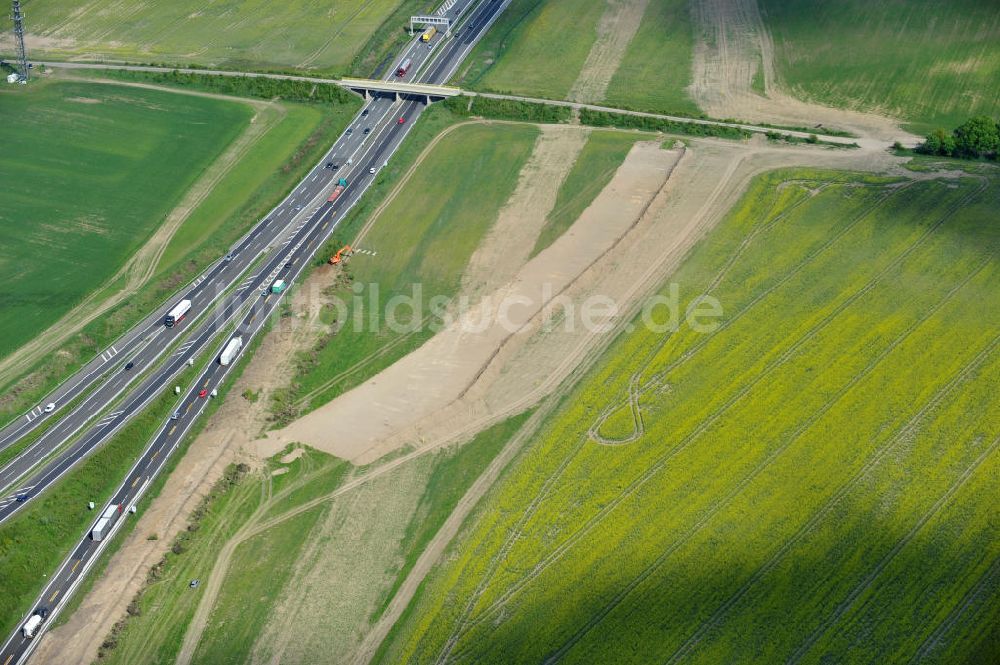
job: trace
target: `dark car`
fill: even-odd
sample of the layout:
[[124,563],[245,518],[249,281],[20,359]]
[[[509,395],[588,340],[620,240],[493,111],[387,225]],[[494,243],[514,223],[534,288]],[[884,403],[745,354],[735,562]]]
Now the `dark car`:
[[348,128],[346,131],[346,135],[351,135],[353,132],[353,128]]
[[289,269],[293,266],[292,262],[287,262],[284,266],[284,268]]
[[134,363],[133,361],[129,361],[125,366],[125,370],[130,370],[134,367]]
[[363,132],[365,135],[369,134],[371,130],[371,128],[365,128]]
[[369,111],[370,110],[366,109],[362,111],[361,116],[362,117],[367,117],[369,113]]
[[336,168],[333,162],[332,161],[326,163],[325,168],[330,170],[334,170]]
[[17,495],[16,500],[17,503],[22,503],[26,502],[29,498],[27,494],[19,494],[21,495]]

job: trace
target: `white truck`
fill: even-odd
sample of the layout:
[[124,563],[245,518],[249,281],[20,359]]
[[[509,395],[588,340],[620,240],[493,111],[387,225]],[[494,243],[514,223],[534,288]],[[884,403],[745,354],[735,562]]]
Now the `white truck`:
[[22,633],[25,638],[32,639],[37,636],[39,628],[44,621],[49,617],[49,609],[45,607],[39,607],[24,624],[22,628]]
[[220,365],[225,366],[229,365],[237,355],[242,347],[243,343],[242,337],[233,337],[224,348],[219,357],[219,361]]
[[98,520],[91,532],[91,537],[93,541],[97,542],[101,541],[108,532],[116,517],[120,510],[120,506],[116,504],[111,504]]
[[22,633],[25,638],[32,639],[37,635],[39,628],[45,619],[40,612],[35,612],[25,623],[22,628]]
[[192,304],[190,300],[186,299],[183,299],[168,312],[164,322],[166,327],[173,327],[178,322],[183,319],[186,314],[190,309]]

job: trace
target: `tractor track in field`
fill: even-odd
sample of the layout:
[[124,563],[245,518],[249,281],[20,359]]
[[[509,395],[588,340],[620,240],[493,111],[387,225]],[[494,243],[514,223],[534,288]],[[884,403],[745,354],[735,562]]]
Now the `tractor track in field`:
[[827,401],[790,434],[787,441],[776,448],[763,459],[721,498],[709,507],[698,520],[633,579],[559,648],[546,662],[551,663],[557,662],[591,630],[595,627],[664,563],[670,556],[684,545],[764,471],[827,413],[863,379],[869,375],[885,358],[945,305],[966,285],[990,263],[988,259],[952,289],[932,307],[928,308],[921,317],[912,323]]
[[[665,467],[668,460],[680,452],[703,433],[729,409],[772,371],[795,353],[798,349],[827,325],[846,306],[872,289],[882,277],[928,239],[951,215],[946,213],[877,274],[863,287],[797,341],[759,374],[755,380],[734,395],[681,441],[662,456],[645,472],[629,484],[626,488],[546,556],[521,580],[465,627],[461,626],[449,642],[453,646],[469,629],[482,621],[534,578],[558,560],[584,536],[594,528],[621,503]],[[533,514],[548,490],[543,490],[529,506],[521,523],[525,523]],[[575,452],[565,459],[550,478],[554,482],[575,456]],[[986,187],[986,182],[948,209],[952,211]],[[854,223],[858,222],[886,199],[882,198],[859,215]],[[511,546],[520,536],[520,530],[514,530],[505,543]],[[586,435],[574,451],[579,451],[587,440]],[[509,551],[509,546],[498,559],[502,560]],[[481,584],[485,588],[490,576]]]
[[262,481],[262,501],[255,511],[224,545],[208,576],[201,599],[189,624],[176,659],[177,665],[185,665],[191,662],[203,631],[207,624],[210,612],[225,580],[226,568],[219,570],[219,562],[225,557],[228,562],[237,546],[253,535],[254,528],[274,505],[312,480],[315,474],[303,473],[300,477],[278,492],[273,493],[273,477],[269,473]]
[[[637,392],[635,399],[638,405],[638,399],[650,389],[659,386],[669,373],[674,371],[696,356],[711,340],[715,335],[734,324],[775,291],[789,281],[849,232],[879,206],[891,197],[894,192],[890,191],[866,209],[860,212],[832,237],[797,264],[777,282],[754,298],[735,314],[723,322],[713,331],[662,370],[654,374]],[[595,422],[590,429],[589,437],[597,443],[608,445],[619,445],[633,441],[639,437],[632,437],[627,440],[619,440],[603,437],[599,432],[601,426],[614,412],[626,405],[629,401],[621,401],[609,407]],[[737,249],[713,280],[706,294],[714,292],[724,278],[725,274],[738,258],[738,254],[745,250],[752,238],[748,238]],[[633,374],[632,380],[636,380],[642,376],[662,349],[670,341],[670,336],[666,336],[663,341],[649,352],[640,370]],[[778,220],[768,226],[773,226]]]
[[[890,191],[870,207],[861,212],[826,243],[804,259],[776,283],[747,303],[741,310],[721,324],[713,331],[662,370],[652,375],[638,392],[637,400],[644,394],[662,384],[668,374],[681,367],[698,354],[711,340],[714,335],[729,327],[751,311],[753,307],[763,301],[776,290],[789,281],[817,257],[827,250],[885,201],[895,192]],[[643,369],[637,372],[635,376],[641,376],[655,357],[669,340],[669,336],[650,353]],[[603,443],[599,430],[603,419],[592,428],[594,442]],[[601,417],[605,420],[616,410],[627,403],[619,402]],[[720,272],[713,284],[713,290],[721,281],[724,275]],[[614,444],[623,442],[611,442]]]
[[[629,395],[627,403],[632,411],[634,427],[633,431],[629,436],[622,438],[608,437],[600,434],[600,429],[610,416],[626,405],[625,401],[610,405],[595,422],[590,429],[589,437],[597,443],[604,445],[623,445],[639,439],[645,432],[640,403],[641,396],[651,389],[656,389],[663,385],[660,378],[665,372],[653,377],[645,385],[639,386],[643,374],[655,357],[667,342],[666,339],[650,352],[642,368],[633,374],[629,382]],[[783,213],[766,224],[761,225],[747,235],[722,267],[705,291],[706,294],[714,293],[729,271],[755,239],[770,230],[808,200],[804,199],[788,207]],[[777,204],[775,200],[770,206],[768,218]],[[803,181],[784,181],[783,186]],[[823,190],[829,183],[825,183],[818,189]]]
[[951,630],[971,606],[992,589],[995,595],[995,589],[1000,587],[1000,556],[989,565],[963,597],[960,603],[956,604],[948,614],[935,627],[927,636],[909,661],[909,663],[914,664],[925,661],[928,656],[939,644],[942,637],[947,631]]
[[967,482],[983,463],[1000,445],[1000,436],[997,436],[986,450],[960,475],[925,513],[921,515],[908,532],[884,555],[870,572],[848,595],[800,645],[786,662],[792,664],[799,663],[826,631],[846,613],[881,574],[890,563],[941,510]]
[[934,408],[958,385],[984,362],[1000,343],[999,335],[951,377],[949,381],[935,392],[934,396],[919,409],[889,442],[874,452],[865,464],[829,498],[823,506],[767,559],[748,580],[717,609],[668,659],[667,663],[677,663],[693,650],[710,630],[717,626],[725,614],[749,592],[751,588],[776,566],[793,547],[827,517],[841,500],[904,439],[915,431],[920,422]]
[[[500,552],[477,590],[470,599],[467,611],[463,613],[437,661],[441,663],[467,629],[468,617],[498,568],[514,543],[520,536],[521,530],[547,496],[553,484],[557,481],[576,455],[588,441],[586,435],[545,482],[538,494],[529,504],[524,514],[505,541]],[[887,199],[890,193],[883,197],[848,223],[847,227],[793,268],[792,273],[796,273],[844,235],[876,207]],[[727,170],[713,194],[703,208],[707,208],[719,195],[722,190],[730,186],[729,180],[735,172],[738,164],[743,160],[741,156]],[[766,293],[751,301],[736,318],[765,297]],[[790,273],[786,278],[774,286],[772,290],[792,277]],[[695,354],[691,353],[679,362],[684,362]],[[733,322],[727,320],[719,329]],[[479,622],[475,620],[469,627]]]

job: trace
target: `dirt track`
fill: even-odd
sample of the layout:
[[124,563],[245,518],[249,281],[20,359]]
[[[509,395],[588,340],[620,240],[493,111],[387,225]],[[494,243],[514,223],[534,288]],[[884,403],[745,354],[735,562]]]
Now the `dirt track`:
[[628,46],[638,29],[648,6],[650,0],[608,0],[607,7],[597,26],[597,36],[578,77],[568,95],[568,99],[585,103],[597,103],[604,99],[607,88],[618,69]]
[[[772,40],[761,17],[756,0],[700,0],[692,3],[692,13],[698,38],[694,49],[693,80],[688,93],[709,116],[717,118],[737,118],[748,121],[810,127],[819,126],[849,130],[865,138],[891,141],[897,138],[916,141],[917,137],[902,136],[896,122],[887,117],[811,104],[794,98],[782,91],[775,75]],[[762,67],[765,95],[756,94],[751,87],[753,76]]]
[[[497,354],[515,334],[525,336],[537,314],[614,245],[637,222],[666,180],[681,153],[661,150],[657,143],[640,143],[634,148],[614,178],[572,229],[522,268],[510,281],[498,288],[452,326],[438,334],[420,348],[365,383],[283,429],[269,434],[269,444],[263,453],[282,448],[288,442],[299,441],[359,464],[368,463],[402,446],[435,437],[441,422],[455,423],[456,418],[444,416],[484,375]],[[477,399],[467,400],[458,408],[469,416],[478,415],[481,405]],[[519,381],[510,396],[523,403],[525,382]],[[517,373],[536,382],[546,378],[520,367]],[[350,428],[330,428],[330,422],[353,422]],[[488,412],[508,413],[510,409],[485,406]],[[485,320],[490,322],[486,330],[472,332]],[[507,236],[507,243],[522,242],[519,236]],[[555,358],[563,357],[556,347],[552,349]],[[562,342],[562,338],[554,335],[551,339]],[[531,193],[518,189],[524,197]]]
[[[107,566],[117,574],[99,577],[67,623],[45,634],[35,656],[37,662],[90,664],[96,657],[98,648],[113,625],[123,614],[128,603],[145,581],[147,572],[166,552],[176,535],[187,526],[191,512],[221,476],[228,464],[237,460],[252,461],[252,453],[245,448],[266,425],[268,396],[273,389],[283,385],[285,375],[289,370],[289,357],[313,344],[316,335],[323,329],[315,326],[320,291],[337,273],[328,269],[315,274],[293,293],[293,309],[302,315],[268,335],[239,380],[235,384],[230,395],[169,476],[161,493],[140,516],[137,525]],[[239,396],[247,389],[260,392],[257,402],[251,402]],[[147,536],[156,533],[158,540],[147,540]],[[293,453],[285,459],[292,461],[297,456]]]

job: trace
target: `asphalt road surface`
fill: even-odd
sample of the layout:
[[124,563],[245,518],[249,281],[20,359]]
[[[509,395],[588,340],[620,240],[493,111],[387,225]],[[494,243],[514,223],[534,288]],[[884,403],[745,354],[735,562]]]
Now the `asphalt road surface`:
[[[183,336],[188,335],[195,318],[214,307],[240,279],[252,264],[292,230],[327,193],[335,180],[348,174],[343,165],[367,143],[364,129],[374,129],[372,122],[392,104],[392,100],[383,98],[369,103],[351,126],[350,133],[343,135],[293,192],[233,247],[227,259],[220,259],[146,319],[116,341],[26,414],[0,431],[0,451],[16,443],[53,418],[59,420],[0,470],[0,497],[0,523],[8,518],[60,474],[50,473],[26,476],[44,461],[65,471],[66,463],[50,460],[50,456],[98,416],[106,434],[114,432],[135,410],[127,409],[108,410],[141,373],[159,361],[162,355]],[[414,39],[391,64],[386,77],[393,80],[443,82],[454,69],[457,40],[445,40],[439,33],[429,45]],[[182,299],[190,299],[194,305],[186,320],[172,328],[164,328],[163,320],[168,310]],[[393,75],[399,64],[409,58],[414,63],[404,78]],[[468,0],[455,5],[446,15],[455,18],[472,3]],[[476,10],[469,23],[481,28],[481,10]],[[478,32],[467,30],[462,45],[470,45]],[[419,70],[432,57],[433,70],[428,75]],[[161,382],[171,377],[158,371],[156,379]],[[55,404],[51,414],[44,411],[44,404]],[[329,163],[341,166],[336,172],[325,167]],[[195,353],[202,349],[199,343],[190,348]],[[444,41],[446,48],[430,51]],[[183,365],[171,364],[175,374]],[[80,403],[73,402],[84,393],[86,398]]]
[[[269,287],[277,278],[293,284],[314,254],[378,175],[380,169],[399,146],[425,106],[422,101],[380,96],[371,99],[327,154],[275,211],[259,223],[233,248],[231,260],[220,259],[189,286],[113,345],[113,355],[103,354],[60,387],[49,401],[59,400],[64,405],[97,383],[98,387],[62,414],[62,418],[13,462],[31,468],[50,451],[54,451],[76,432],[86,431],[18,484],[25,501],[18,501],[15,494],[0,502],[0,521],[8,518],[87,455],[156,397],[173,388],[172,379],[199,353],[210,348],[214,353],[180,399],[173,417],[165,422],[126,477],[108,505],[117,507],[110,531],[100,542],[92,540],[89,530],[51,578],[31,609],[0,651],[0,665],[12,665],[26,661],[37,641],[22,635],[22,626],[33,612],[44,607],[49,612],[40,632],[53,620],[102,550],[194,423],[239,357],[226,367],[217,362],[218,355],[231,337],[242,336],[245,349],[279,304],[284,294],[270,294]],[[452,39],[439,34],[429,47],[415,38],[394,61],[385,78],[393,78],[398,64],[411,57],[413,65],[401,81],[445,83],[510,0],[461,0],[445,14],[455,20],[472,7]],[[186,321],[167,329],[162,322],[167,310],[184,297],[194,303]],[[349,184],[333,202],[327,200],[337,179],[344,178]],[[0,448],[18,440],[8,430],[0,433]],[[24,426],[61,412],[57,411],[25,420]],[[148,375],[135,379],[139,371],[157,362]],[[219,342],[218,334],[234,325],[234,331]],[[325,166],[330,161],[341,166],[335,172]],[[16,476],[15,468],[0,478]],[[114,400],[113,411],[103,411]],[[132,369],[125,369],[126,362],[134,362]],[[185,334],[183,344],[173,346]]]

